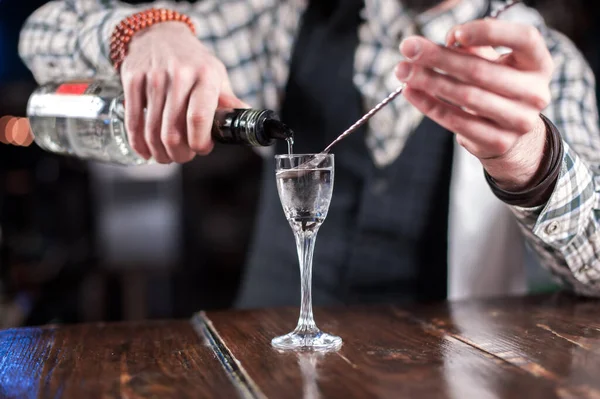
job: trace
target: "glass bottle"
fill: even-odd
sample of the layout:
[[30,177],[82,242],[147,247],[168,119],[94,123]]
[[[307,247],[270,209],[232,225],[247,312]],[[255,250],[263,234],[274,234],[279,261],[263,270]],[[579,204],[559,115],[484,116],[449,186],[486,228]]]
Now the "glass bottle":
[[[45,84],[32,93],[27,106],[27,114],[36,144],[45,150],[56,153],[86,159],[124,165],[137,165],[153,163],[153,160],[146,160],[137,154],[129,144],[124,122],[124,98],[121,85],[117,82],[102,80]],[[220,143],[256,146],[271,146],[276,139],[291,140],[293,136],[292,131],[280,121],[274,111],[261,109],[219,109],[215,114],[212,130],[213,140]]]

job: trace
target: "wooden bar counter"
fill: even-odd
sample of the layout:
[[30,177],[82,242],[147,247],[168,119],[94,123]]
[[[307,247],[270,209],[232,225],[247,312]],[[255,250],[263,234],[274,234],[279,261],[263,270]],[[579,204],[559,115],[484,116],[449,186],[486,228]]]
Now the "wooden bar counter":
[[532,297],[453,302],[413,307],[375,306],[315,309],[315,317],[318,325],[325,331],[340,335],[345,341],[340,351],[332,353],[281,353],[270,347],[270,338],[293,330],[298,314],[296,308],[239,311],[199,312],[190,320],[158,321],[22,328],[0,331],[0,397],[21,398],[294,398],[600,398],[600,300],[578,298],[565,293]]

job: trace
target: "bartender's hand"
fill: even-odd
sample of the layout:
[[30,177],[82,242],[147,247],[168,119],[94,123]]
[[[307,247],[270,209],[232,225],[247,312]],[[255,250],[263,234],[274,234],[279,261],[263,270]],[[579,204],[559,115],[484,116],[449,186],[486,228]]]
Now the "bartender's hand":
[[[457,142],[478,158],[486,170],[501,188],[508,190],[526,189],[536,174],[544,155],[546,132],[545,125],[538,114],[550,103],[549,84],[553,70],[552,58],[539,31],[530,26],[497,20],[487,19],[467,23],[454,28],[448,35],[448,47],[441,47],[421,37],[409,37],[400,44],[400,51],[410,61],[400,62],[395,73],[400,80],[408,84],[403,94],[413,105],[430,118],[457,135]],[[509,54],[501,56],[491,47],[506,47],[513,51]],[[452,47],[455,42],[460,44],[460,48]]]
[[[212,150],[213,144],[210,132],[216,107],[248,107],[233,94],[224,65],[210,53],[192,33],[185,24],[178,22],[165,22],[146,29],[133,36],[128,53],[121,67],[121,78],[124,90],[126,114],[126,127],[132,148],[146,159],[152,156],[158,163],[186,162],[192,159],[195,154],[207,154]],[[147,110],[145,117],[143,111],[146,106]]]

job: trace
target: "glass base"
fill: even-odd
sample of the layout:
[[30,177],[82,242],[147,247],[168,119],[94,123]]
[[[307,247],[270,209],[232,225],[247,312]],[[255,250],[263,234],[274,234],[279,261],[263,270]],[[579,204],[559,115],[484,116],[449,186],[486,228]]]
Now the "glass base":
[[308,351],[334,351],[339,349],[342,344],[342,340],[340,337],[317,331],[318,332],[302,333],[292,332],[285,335],[273,338],[271,342],[272,346],[281,350]]

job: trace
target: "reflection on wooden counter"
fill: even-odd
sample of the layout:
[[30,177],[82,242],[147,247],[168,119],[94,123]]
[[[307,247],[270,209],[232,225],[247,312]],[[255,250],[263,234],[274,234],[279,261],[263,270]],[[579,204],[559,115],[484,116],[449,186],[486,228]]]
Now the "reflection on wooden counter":
[[267,397],[306,397],[307,392],[318,390],[323,397],[348,398],[356,397],[415,398],[443,397],[480,398],[493,393],[499,396],[516,397],[523,392],[529,392],[529,396],[544,398],[552,397],[554,384],[547,380],[540,380],[448,334],[427,322],[416,318],[410,313],[391,307],[378,308],[346,309],[316,312],[316,316],[326,330],[343,337],[344,343],[341,350],[335,353],[309,355],[305,354],[280,353],[270,348],[269,338],[279,333],[294,322],[294,312],[269,311],[241,312],[230,318],[227,313],[208,313],[208,317],[231,353],[243,366],[249,376]]
[[315,310],[316,321],[326,330],[343,337],[345,343],[337,353],[310,353],[278,352],[269,345],[271,338],[289,330],[296,323],[297,309],[278,309],[198,313],[191,322],[179,321],[86,325],[6,330],[0,333],[0,397],[164,397],[173,398],[196,397],[341,398],[364,397],[395,398],[481,398],[494,397],[507,398],[600,397],[600,301],[561,295],[459,302],[404,308],[389,306],[355,307]]

